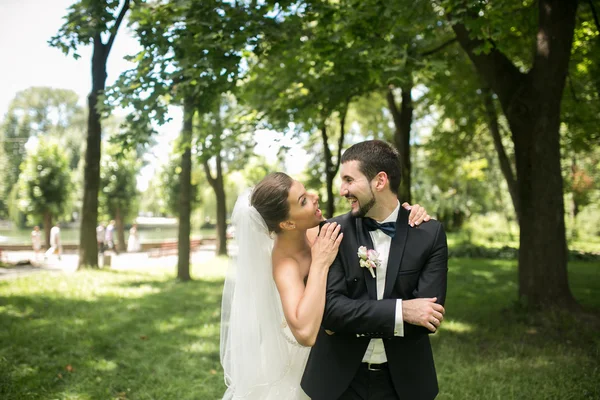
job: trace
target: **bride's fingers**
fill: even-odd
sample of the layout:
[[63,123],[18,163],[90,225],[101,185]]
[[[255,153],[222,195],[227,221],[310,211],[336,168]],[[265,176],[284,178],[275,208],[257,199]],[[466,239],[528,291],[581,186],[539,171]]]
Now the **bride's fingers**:
[[334,223],[331,223],[327,230],[326,235],[330,239],[337,226],[339,226],[336,222],[332,222]]
[[341,225],[338,224],[337,226],[332,233],[332,238],[334,238],[334,239],[338,237],[340,233],[341,229]]
[[335,247],[338,248],[339,248],[340,245],[343,238],[343,232],[338,235],[336,240],[335,241]]
[[318,237],[322,237],[326,236],[326,233],[329,228],[329,226],[332,224],[328,222],[328,223],[323,224],[318,234]]

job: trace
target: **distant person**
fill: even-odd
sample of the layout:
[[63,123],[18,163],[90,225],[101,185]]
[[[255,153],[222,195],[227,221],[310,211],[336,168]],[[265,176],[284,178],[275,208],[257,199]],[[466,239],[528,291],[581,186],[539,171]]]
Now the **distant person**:
[[96,229],[97,238],[98,250],[99,254],[103,254],[104,253],[105,245],[105,228],[103,223],[100,223]]
[[50,230],[50,248],[46,251],[44,259],[47,259],[49,255],[56,254],[58,255],[58,260],[61,261],[62,249],[62,243],[60,235],[60,224],[56,223]]
[[141,250],[141,246],[138,229],[137,228],[137,224],[133,224],[129,231],[129,234],[127,248],[127,252],[138,252]]
[[107,249],[111,250],[116,254],[118,255],[119,253],[114,241],[115,220],[111,220],[107,227],[106,226],[105,237],[105,245]]
[[36,262],[39,254],[41,250],[41,234],[39,226],[35,226],[31,234],[32,245],[34,253],[35,258]]

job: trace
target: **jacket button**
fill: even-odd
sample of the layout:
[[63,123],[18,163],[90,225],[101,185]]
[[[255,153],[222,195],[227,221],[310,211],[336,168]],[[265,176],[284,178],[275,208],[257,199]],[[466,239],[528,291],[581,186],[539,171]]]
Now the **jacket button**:
[[354,282],[357,282],[359,280],[356,278],[354,278]]

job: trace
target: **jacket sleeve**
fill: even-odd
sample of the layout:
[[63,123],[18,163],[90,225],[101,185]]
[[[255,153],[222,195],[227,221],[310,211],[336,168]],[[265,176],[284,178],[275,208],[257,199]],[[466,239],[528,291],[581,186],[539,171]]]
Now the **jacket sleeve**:
[[[446,293],[447,289],[448,255],[447,239],[442,224],[438,222],[438,225],[433,243],[427,261],[420,274],[417,286],[413,292],[413,298],[428,298],[437,297],[437,303],[443,305],[445,304]],[[434,333],[424,327],[411,324],[404,322],[404,337],[409,338],[420,335]]]

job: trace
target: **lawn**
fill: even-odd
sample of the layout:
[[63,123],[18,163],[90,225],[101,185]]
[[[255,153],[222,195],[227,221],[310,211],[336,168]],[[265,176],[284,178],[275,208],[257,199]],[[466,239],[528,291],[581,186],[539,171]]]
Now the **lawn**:
[[[219,399],[225,389],[219,361],[220,296],[227,260],[218,259],[206,264],[193,266],[194,282],[178,283],[173,278],[174,267],[141,272],[125,271],[91,271],[68,275],[42,273],[14,280],[0,281],[0,399]],[[450,266],[449,291],[447,301],[447,318],[440,332],[432,336],[441,392],[439,399],[600,399],[600,347],[598,311],[600,307],[600,263],[570,263],[570,284],[579,302],[594,314],[576,318],[552,313],[528,314],[513,307],[517,291],[515,261],[452,259]]]

